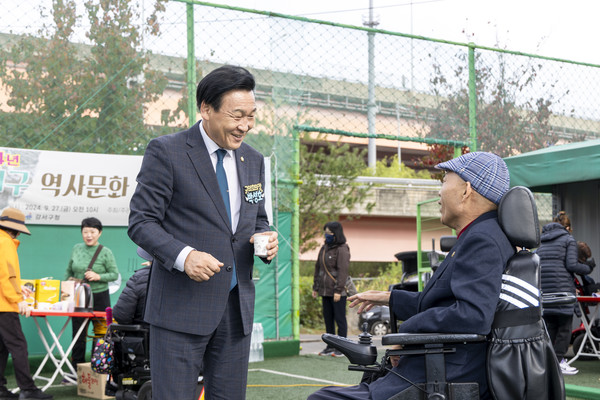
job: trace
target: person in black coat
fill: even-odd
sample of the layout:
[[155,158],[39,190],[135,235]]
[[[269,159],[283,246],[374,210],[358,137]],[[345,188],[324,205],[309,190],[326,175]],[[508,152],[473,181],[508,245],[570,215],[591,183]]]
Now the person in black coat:
[[120,324],[134,324],[147,325],[143,320],[143,315],[145,304],[148,280],[150,271],[149,261],[148,265],[136,271],[127,282],[126,285],[113,309],[113,318]]
[[[541,237],[541,244],[536,252],[540,258],[541,272],[541,286],[543,294],[558,293],[568,293],[575,294],[574,274],[588,275],[592,269],[589,265],[578,262],[578,252],[577,243],[571,234],[571,227],[570,220],[563,210],[554,218],[554,222],[548,224],[543,227]],[[568,349],[570,342],[574,305],[544,306],[543,316],[556,356],[560,363],[563,374],[570,375],[576,374],[579,370],[568,365],[564,357]]]
[[129,279],[118,300],[113,309],[113,318],[120,324],[139,324],[147,327],[147,323],[143,319],[146,300],[147,289],[151,268],[152,261],[153,257],[139,246],[136,253],[146,261],[142,263],[145,267],[137,270]]
[[[575,283],[577,295],[582,296],[592,296],[600,290],[600,284],[595,282],[589,275],[584,275],[578,274]],[[592,256],[591,250],[588,244],[584,242],[579,241],[577,242],[578,250],[578,262],[587,265],[591,268],[592,272],[596,265],[594,258]],[[581,317],[581,313],[578,308],[574,308],[578,317]]]
[[[335,334],[335,327],[337,323],[338,336],[347,337],[346,301],[347,295],[345,284],[349,274],[350,250],[344,234],[342,225],[336,221],[331,221],[324,225],[325,244],[321,248],[315,266],[312,297],[321,296],[324,321],[327,333]],[[319,355],[331,355],[337,357],[344,356],[339,350],[327,346]]]

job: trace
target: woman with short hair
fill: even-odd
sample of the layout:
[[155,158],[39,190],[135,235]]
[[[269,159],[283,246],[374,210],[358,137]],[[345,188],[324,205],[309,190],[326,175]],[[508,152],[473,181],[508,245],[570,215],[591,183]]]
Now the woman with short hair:
[[[93,299],[93,311],[102,311],[111,306],[108,283],[118,279],[119,274],[115,258],[110,249],[98,243],[103,229],[102,223],[97,218],[91,217],[82,220],[81,231],[83,243],[77,243],[73,248],[66,272],[66,279],[74,278],[85,282],[90,285]],[[87,323],[72,350],[72,360],[74,365],[85,362],[87,327]],[[86,318],[72,318],[73,337],[74,337]],[[96,259],[91,262],[96,254]]]

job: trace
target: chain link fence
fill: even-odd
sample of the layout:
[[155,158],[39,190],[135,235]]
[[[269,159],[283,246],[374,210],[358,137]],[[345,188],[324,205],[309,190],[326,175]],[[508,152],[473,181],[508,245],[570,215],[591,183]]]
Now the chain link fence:
[[[295,124],[314,128],[312,133],[328,129],[387,137],[376,141],[381,148],[394,147],[393,136],[421,139],[445,139],[468,143],[472,150],[481,149],[507,156],[559,143],[600,138],[600,67],[593,65],[539,57],[462,43],[446,42],[392,32],[343,25],[193,1],[174,0],[160,3],[151,0],[99,2],[37,0],[23,5],[7,1],[0,30],[1,80],[0,103],[2,136],[5,146],[40,149],[141,155],[149,138],[182,129],[194,116],[194,99],[188,100],[188,90],[204,75],[224,62],[248,67],[257,76],[257,98],[260,102],[259,123],[249,141],[266,155],[275,154],[277,169],[290,178],[291,131]],[[289,188],[277,204],[292,210]],[[340,136],[326,133],[325,140],[336,141]],[[190,42],[188,32],[195,32]]]
[[[293,213],[297,202],[295,195],[298,163],[295,126],[330,143],[341,139],[362,146],[372,139],[379,149],[397,149],[399,141],[415,140],[416,144],[437,139],[467,144],[473,150],[485,150],[508,156],[561,143],[600,138],[600,66],[389,32],[187,0],[156,1],[147,0],[129,1],[37,0],[24,3],[3,1],[3,17],[0,23],[0,133],[4,146],[31,149],[142,155],[150,138],[177,131],[196,121],[194,91],[197,80],[222,64],[238,64],[251,70],[257,78],[256,96],[259,108],[257,125],[246,141],[272,159],[276,225],[280,214]],[[551,215],[551,200],[544,196],[538,204],[542,215]],[[412,144],[424,151],[427,145]],[[293,241],[288,233],[282,240]]]

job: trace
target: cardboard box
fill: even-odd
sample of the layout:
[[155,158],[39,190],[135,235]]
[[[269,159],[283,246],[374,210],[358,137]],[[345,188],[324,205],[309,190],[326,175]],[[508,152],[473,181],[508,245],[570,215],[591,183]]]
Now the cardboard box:
[[61,281],[60,286],[61,290],[61,297],[59,301],[75,301],[75,281]]
[[36,308],[41,308],[42,303],[52,304],[57,303],[60,299],[60,280],[44,279],[36,279]]
[[28,287],[32,292],[29,297],[25,297],[25,302],[26,300],[27,304],[33,308],[35,308],[36,302],[35,296],[36,288],[36,280],[30,279],[21,279],[21,284],[24,286]]
[[91,363],[81,363],[77,365],[78,384],[77,389],[77,395],[80,396],[96,399],[114,399],[114,397],[105,395],[105,388],[109,375],[105,374],[98,374],[91,369]]

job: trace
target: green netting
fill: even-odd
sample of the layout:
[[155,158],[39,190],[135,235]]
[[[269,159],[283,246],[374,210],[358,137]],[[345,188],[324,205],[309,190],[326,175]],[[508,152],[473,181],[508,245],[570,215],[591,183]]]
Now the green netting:
[[279,217],[279,223],[280,243],[277,263],[265,264],[260,261],[255,262],[256,293],[255,322],[262,323],[265,339],[273,339],[288,338],[292,336],[292,271],[290,234],[291,230],[291,213],[282,213]]

